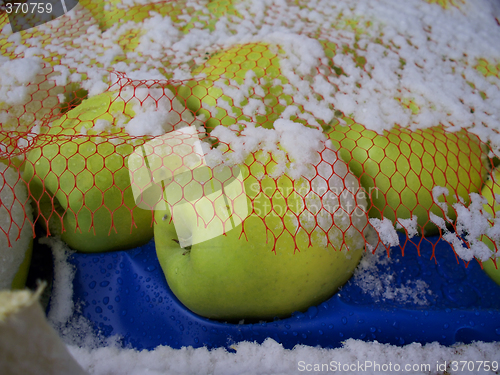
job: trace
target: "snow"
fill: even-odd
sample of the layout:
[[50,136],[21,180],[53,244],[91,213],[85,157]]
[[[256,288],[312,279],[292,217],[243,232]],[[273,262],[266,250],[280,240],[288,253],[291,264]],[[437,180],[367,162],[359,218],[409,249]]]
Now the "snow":
[[[424,306],[429,305],[428,297],[431,293],[429,290],[429,286],[424,280],[408,280],[400,286],[395,286],[395,281],[397,276],[393,271],[389,272],[379,267],[388,265],[396,261],[388,255],[385,246],[379,245],[373,253],[368,252],[364,255],[353,276],[355,285],[359,286],[364,293],[370,295],[374,301],[380,301],[395,300],[401,303],[406,303]],[[384,245],[388,245],[388,243],[383,241]],[[390,241],[394,242],[392,237]],[[380,229],[376,228],[381,233]]]
[[38,58],[23,58],[11,60],[0,55],[0,102],[3,102],[9,105],[20,104],[25,104],[28,100],[28,91],[26,86],[34,80],[37,74],[41,71],[40,62]]
[[290,120],[278,119],[274,124],[274,129],[255,127],[251,122],[238,134],[234,131],[224,126],[218,126],[210,133],[220,141],[224,143],[223,148],[214,149],[208,152],[207,157],[211,160],[219,159],[214,155],[225,151],[225,146],[232,151],[224,155],[224,162],[229,165],[241,163],[251,154],[261,150],[275,154],[277,164],[273,170],[271,177],[275,178],[285,173],[294,179],[298,179],[306,173],[312,164],[318,164],[319,153],[324,147],[326,138],[322,132],[316,129],[307,128],[300,124]]
[[[330,8],[327,1],[317,1],[300,8],[287,5],[279,1],[254,1],[235,3],[236,12],[244,19],[230,16],[213,31],[193,28],[186,33],[178,32],[184,21],[171,19],[157,14],[141,23],[126,22],[101,33],[96,27],[87,27],[87,34],[70,43],[81,47],[68,49],[66,43],[54,44],[46,47],[61,54],[61,63],[83,72],[95,74],[85,86],[102,82],[103,77],[85,63],[96,58],[98,68],[111,68],[115,65],[128,75],[140,71],[158,78],[164,70],[157,58],[170,62],[176,77],[189,77],[189,65],[202,62],[203,53],[231,47],[238,43],[265,42],[280,46],[283,58],[282,73],[299,90],[294,93],[294,101],[301,104],[313,117],[328,120],[331,105],[372,129],[380,132],[396,123],[404,127],[427,127],[440,122],[455,130],[466,126],[487,140],[489,128],[494,127],[500,114],[496,104],[500,99],[500,85],[496,76],[483,77],[475,68],[479,60],[499,61],[499,50],[490,48],[500,36],[495,19],[491,17],[492,5],[485,0],[471,6],[465,3],[463,12],[453,7],[446,9],[418,0],[396,5],[389,1],[347,3],[341,2]],[[327,38],[339,47],[343,46],[356,51],[356,58],[365,58],[364,67],[357,64],[352,53],[336,54],[333,61],[347,75],[333,76],[324,71],[320,80],[316,79],[313,88],[301,86],[301,82],[325,55],[316,38],[308,38],[307,33],[317,32],[318,24],[330,25],[331,29],[336,33],[319,32],[319,39]],[[126,51],[115,43],[129,31],[142,29],[143,33],[137,37],[139,44],[135,51]],[[128,57],[123,61],[114,59],[105,54],[111,47],[120,55]],[[400,103],[410,101],[418,105],[419,111],[414,113]],[[328,85],[330,93],[323,96],[323,102],[318,106],[312,93],[326,94]],[[83,11],[77,8],[71,11],[81,18]],[[488,93],[483,100],[479,92]],[[352,20],[356,20],[356,28],[352,28]],[[195,3],[188,2],[186,9]]]
[[[261,345],[254,342],[242,342],[232,345],[230,351],[224,348],[213,349],[185,347],[181,349],[173,349],[167,346],[159,346],[152,350],[137,350],[120,346],[119,336],[104,338],[94,332],[89,321],[85,317],[71,318],[74,307],[71,288],[74,269],[66,260],[72,252],[61,240],[49,239],[44,242],[52,247],[55,261],[54,289],[55,293],[51,301],[49,321],[61,334],[70,352],[81,366],[90,374],[103,375],[183,374],[228,375],[238,374],[247,375],[269,375],[337,372],[348,374],[392,374],[396,371],[407,374],[448,374],[453,375],[473,373],[462,369],[463,364],[477,366],[483,360],[482,366],[488,364],[493,371],[474,371],[479,374],[495,373],[498,369],[498,354],[500,350],[500,342],[487,343],[478,342],[445,346],[434,343],[425,344],[415,343],[400,346],[350,339],[346,339],[341,348],[329,349],[300,345],[288,350],[271,338],[267,338]],[[426,285],[421,280],[411,281],[406,285],[395,289],[391,282],[392,274],[376,274],[377,267],[394,261],[386,256],[385,248],[381,245],[375,253],[367,253],[363,258],[354,276],[356,282],[365,292],[381,300],[386,299],[419,304],[424,308],[427,303]]]
[[[5,130],[30,130],[31,134],[19,140],[19,147],[25,147],[33,135],[39,132],[43,116],[59,102],[68,82],[78,83],[94,97],[123,82],[108,72],[115,71],[143,84],[132,92],[122,91],[123,99],[131,99],[135,117],[129,122],[117,117],[117,123],[133,136],[158,136],[175,128],[198,123],[168,88],[147,87],[156,81],[193,79],[192,69],[203,64],[207,56],[243,43],[268,43],[279,58],[281,76],[272,83],[292,98],[291,102],[279,99],[285,108],[271,129],[255,127],[256,115],[266,115],[265,86],[249,70],[242,85],[231,79],[217,85],[250,120],[242,123],[243,127],[218,127],[210,133],[228,146],[225,154],[223,146],[206,154],[207,163],[242,163],[251,152],[262,150],[273,153],[277,164],[274,177],[284,173],[294,178],[309,175],[308,163],[318,163],[317,157],[326,141],[321,126],[339,117],[348,117],[379,133],[398,125],[412,129],[425,128],[441,123],[452,131],[465,128],[490,144],[494,151],[500,150],[499,120],[500,116],[500,79],[498,73],[485,74],[485,65],[491,73],[500,60],[500,49],[494,48],[500,39],[500,3],[486,0],[449,2],[446,8],[421,0],[371,0],[347,1],[315,0],[294,3],[281,0],[245,0],[233,4],[237,15],[227,14],[214,22],[214,31],[202,27],[202,19],[213,20],[216,16],[206,11],[206,1],[171,2],[181,14],[176,18],[155,13],[148,19],[120,23],[103,32],[90,12],[79,6],[56,20],[30,31],[13,34],[8,25],[2,26],[0,50],[0,118]],[[47,240],[53,248],[56,264],[56,284],[49,319],[64,335],[74,356],[92,374],[186,374],[286,374],[312,372],[317,368],[330,370],[331,365],[362,363],[401,365],[430,363],[430,369],[406,372],[420,374],[465,373],[452,367],[452,361],[497,361],[500,343],[478,343],[445,347],[435,344],[414,344],[398,347],[347,339],[343,348],[330,350],[300,346],[290,351],[269,338],[261,345],[245,342],[233,346],[235,351],[160,347],[148,352],[119,347],[111,340],[94,337],[89,322],[83,318],[72,322],[71,282],[73,271],[66,262],[68,251],[63,244]],[[480,239],[484,234],[493,239],[500,238],[500,219],[482,211],[484,199],[473,193],[468,208],[459,202],[453,206],[458,216],[453,233],[445,224],[450,224],[447,205],[438,201],[439,196],[449,194],[448,188],[434,187],[433,198],[445,214],[443,219],[431,213],[430,218],[442,231],[443,238],[454,245],[457,255],[467,262],[475,257],[482,261],[494,255]],[[365,256],[355,277],[365,292],[381,298],[395,298],[425,305],[425,286],[413,280],[405,287],[396,290],[391,283],[391,275],[373,274],[374,266],[392,261],[378,250]],[[384,245],[399,245],[396,229],[404,229],[410,238],[417,234],[414,217],[394,224],[389,220],[369,219]],[[320,41],[327,41],[335,45],[334,58],[328,59]],[[146,4],[149,0],[123,0],[117,9]],[[93,130],[104,131],[111,127],[109,121],[95,121]],[[184,31],[194,11],[201,12],[194,28]],[[232,115],[233,109],[225,99],[217,99],[217,105]],[[352,200],[358,190],[354,193],[329,202],[335,204]],[[311,185],[315,194],[324,187],[318,178]],[[362,373],[371,371],[352,370],[341,367],[343,373]],[[212,114],[218,110],[202,103]],[[319,214],[320,227],[328,227]],[[328,168],[324,168],[324,178],[328,177]]]
[[387,218],[380,219],[376,218],[370,218],[370,223],[375,229],[378,233],[382,243],[388,246],[395,246],[399,245],[399,239],[397,233],[391,220]]
[[418,219],[416,215],[413,215],[411,219],[402,219],[398,218],[398,221],[396,225],[396,229],[404,229],[407,234],[408,238],[411,238],[417,235],[418,235],[417,223],[417,219]]
[[[174,350],[165,346],[161,346],[152,351],[140,351],[110,347],[95,349],[89,349],[74,347],[69,348],[72,354],[82,366],[93,374],[153,375],[158,374],[182,375],[186,374],[243,375],[285,375],[311,373],[374,374],[392,374],[396,373],[415,374],[444,374],[447,368],[446,374],[465,374],[471,372],[461,371],[462,365],[461,361],[491,363],[498,360],[499,343],[488,344],[479,342],[468,345],[459,345],[452,347],[444,347],[434,343],[423,345],[416,343],[401,347],[397,347],[371,342],[347,339],[341,349],[322,349],[305,346],[298,346],[291,350],[286,349],[269,337],[261,346],[247,341],[234,346],[235,353],[230,353],[223,349],[209,351],[204,348],[195,349],[189,348]],[[492,372],[477,371],[484,374]]]

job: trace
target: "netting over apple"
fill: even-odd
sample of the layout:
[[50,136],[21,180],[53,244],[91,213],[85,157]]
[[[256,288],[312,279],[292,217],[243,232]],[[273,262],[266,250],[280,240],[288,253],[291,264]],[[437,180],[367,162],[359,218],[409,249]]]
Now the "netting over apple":
[[[300,2],[284,17],[279,2],[263,2],[257,7],[245,2],[220,3],[215,13],[192,2],[156,2],[144,8],[138,0],[131,6],[125,5],[127,17],[119,23],[89,1],[52,23],[11,35],[2,13],[0,95],[1,157],[10,168],[22,170],[35,209],[34,220],[46,228],[48,234],[61,235],[72,247],[86,252],[131,248],[152,239],[155,204],[166,201],[175,224],[175,205],[191,206],[193,217],[185,214],[183,218],[210,232],[237,230],[251,242],[253,236],[244,228],[247,217],[256,216],[264,223],[266,240],[276,244],[284,234],[308,237],[308,246],[319,241],[340,250],[352,240],[356,248],[398,245],[396,230],[407,232],[408,237],[440,235],[451,242],[463,260],[495,258],[498,235],[493,199],[488,203],[479,195],[488,178],[492,178],[497,164],[500,87],[500,58],[487,42],[497,34],[488,36],[465,52],[452,30],[454,22],[473,22],[481,13],[464,16],[459,5],[439,8],[435,21],[409,13],[405,28],[391,20],[392,9],[383,14],[373,8],[341,3],[329,9]],[[151,200],[147,193],[135,197],[129,160],[135,152],[142,151],[144,159],[132,172],[146,167],[154,178],[151,157],[165,155],[167,146],[178,159],[158,164],[171,174],[153,182],[164,189]],[[164,135],[187,128],[196,134],[196,143],[186,142],[184,151],[175,152],[170,141],[157,143],[147,155],[146,146]],[[484,203],[492,209],[489,215],[483,208]],[[491,250],[482,241],[488,236]],[[112,12],[116,18],[122,6]],[[495,23],[493,16],[483,22]]]

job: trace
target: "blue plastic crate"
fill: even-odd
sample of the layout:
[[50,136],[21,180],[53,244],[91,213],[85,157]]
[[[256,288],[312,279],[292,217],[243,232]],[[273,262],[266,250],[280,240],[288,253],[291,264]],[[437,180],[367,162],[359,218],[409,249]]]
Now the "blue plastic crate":
[[[392,274],[394,286],[405,286],[409,282],[421,280],[429,285],[428,305],[394,299],[385,299],[365,293],[352,279],[333,297],[317,306],[313,306],[304,313],[297,312],[290,318],[250,324],[235,324],[203,318],[186,309],[170,291],[157,259],[153,241],[142,247],[131,250],[99,254],[73,254],[69,261],[77,267],[74,282],[74,301],[82,305],[80,313],[91,321],[104,336],[122,335],[124,344],[139,349],[151,349],[159,345],[167,345],[177,349],[184,346],[201,347],[227,347],[241,341],[263,342],[269,336],[288,349],[300,344],[330,348],[339,347],[344,340],[351,338],[400,345],[416,342],[422,343],[437,342],[448,346],[457,342],[468,343],[474,341],[500,341],[500,288],[481,269],[477,261],[471,261],[467,268],[462,261],[458,262],[449,244],[436,237],[423,239],[415,238],[405,244],[403,258],[400,247],[395,248],[387,265],[377,264],[378,270],[382,275]],[[404,235],[400,235],[401,244],[407,240]],[[414,243],[419,243],[420,257]],[[434,246],[436,257],[432,257]]]

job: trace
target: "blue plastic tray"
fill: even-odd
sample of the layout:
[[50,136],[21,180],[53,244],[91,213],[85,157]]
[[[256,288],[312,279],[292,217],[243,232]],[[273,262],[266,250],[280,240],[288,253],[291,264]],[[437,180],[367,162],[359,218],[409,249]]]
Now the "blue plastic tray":
[[[131,250],[100,254],[73,254],[69,261],[77,267],[74,282],[74,302],[82,304],[81,314],[90,320],[104,336],[121,335],[125,346],[129,345],[137,349],[151,349],[159,345],[167,345],[177,349],[184,346],[201,347],[227,347],[241,341],[255,341],[261,343],[269,336],[287,348],[302,344],[328,348],[339,347],[344,340],[351,338],[400,345],[413,342],[426,343],[436,341],[447,346],[459,342],[468,343],[476,340],[485,342],[500,341],[500,288],[481,269],[475,260],[467,266],[457,260],[449,244],[435,237],[423,240],[420,244],[420,257],[411,241],[406,243],[404,258],[399,247],[392,251],[390,264],[377,266],[382,274],[392,273],[396,275],[394,285],[405,285],[409,281],[422,280],[429,285],[431,293],[427,298],[430,303],[426,306],[395,300],[379,300],[365,293],[351,280],[334,296],[322,304],[312,307],[306,313],[295,313],[291,318],[252,324],[234,324],[206,319],[187,310],[170,291],[156,257],[153,241],[142,247]],[[432,246],[435,246],[436,258],[432,259]],[[400,238],[403,244],[407,237],[402,234]],[[412,242],[418,243],[419,239],[413,237]]]

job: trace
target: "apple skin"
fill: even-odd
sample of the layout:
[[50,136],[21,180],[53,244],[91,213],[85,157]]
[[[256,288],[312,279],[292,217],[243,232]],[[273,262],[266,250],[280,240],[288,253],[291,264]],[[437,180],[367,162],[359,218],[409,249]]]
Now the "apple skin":
[[[433,202],[432,192],[433,186],[443,186],[448,188],[449,194],[446,201],[449,208],[447,213],[451,220],[456,220],[456,214],[451,205],[457,202],[456,194],[463,198],[466,206],[470,203],[469,192],[479,192],[488,172],[487,150],[476,135],[462,131],[452,133],[445,131],[442,126],[413,131],[397,127],[381,135],[347,118],[348,126],[337,124],[326,131],[332,142],[355,175],[359,177],[361,184],[371,196],[372,206],[369,211],[369,217],[381,218],[382,214],[394,222],[398,219],[408,219],[416,214],[419,232],[425,235],[433,235],[439,233],[438,227],[429,220],[429,211],[443,218],[442,210]],[[443,196],[438,199],[443,203]]]
[[31,262],[31,258],[33,246],[33,235],[32,226],[33,218],[31,206],[25,204],[28,200],[28,192],[26,184],[21,178],[20,169],[11,167],[7,161],[1,160],[3,164],[0,164],[0,265],[0,289],[24,289]]
[[[24,57],[26,52],[32,48],[43,49],[43,53],[34,51],[34,55],[39,57],[52,66],[64,65],[60,60],[69,58],[66,54],[58,52],[56,48],[47,48],[49,45],[61,47],[68,49],[79,48],[80,44],[74,43],[74,41],[85,35],[90,27],[97,24],[90,11],[78,4],[70,10],[72,11],[57,18],[57,22],[47,22],[41,25],[17,32],[20,37],[13,40],[9,37],[11,33],[1,34],[2,29],[9,21],[7,13],[0,14],[0,54],[12,58],[17,58]],[[27,49],[23,52],[19,52],[19,44],[24,45]]]
[[[213,319],[230,320],[247,318],[264,319],[289,316],[295,311],[302,311],[331,297],[351,276],[363,253],[365,241],[361,233],[367,226],[366,211],[353,211],[352,218],[354,225],[341,220],[330,229],[329,237],[334,246],[327,245],[325,233],[317,228],[307,228],[312,234],[310,243],[308,234],[302,229],[295,234],[295,225],[289,215],[292,211],[300,215],[302,198],[299,194],[292,193],[285,200],[282,195],[274,195],[277,186],[280,191],[300,191],[300,180],[292,181],[286,174],[276,180],[266,175],[260,181],[255,177],[269,172],[270,165],[254,163],[252,154],[241,167],[249,215],[241,224],[222,235],[181,249],[169,209],[155,211],[155,242],[158,258],[169,286],[178,299],[194,313]],[[354,187],[358,179],[350,173],[346,178]],[[358,198],[358,206],[366,207],[366,200]],[[192,217],[192,226],[196,225],[196,217]],[[296,243],[299,251],[294,251]]]
[[140,22],[149,17],[151,11],[158,13],[163,16],[169,15],[174,20],[178,16],[182,14],[182,7],[179,3],[184,3],[184,1],[169,2],[153,3],[144,5],[124,6],[121,0],[80,0],[79,4],[90,11],[94,18],[98,21],[100,29],[104,31],[110,28],[117,23],[124,23],[128,21]]
[[[112,130],[114,138],[118,137],[122,143],[115,144],[103,137],[73,137],[80,134],[81,127],[89,129],[94,125],[93,120],[106,120],[112,123],[116,121],[109,113],[124,113],[133,118],[134,112],[121,100],[115,100],[116,93],[107,92],[86,100],[59,120],[54,122],[47,134],[57,138],[46,137],[44,143],[29,152],[23,177],[29,185],[31,194],[34,200],[39,222],[53,234],[59,235],[73,249],[84,252],[98,252],[133,248],[146,243],[153,237],[152,211],[137,208],[130,185],[129,171],[126,167],[126,158],[133,151],[134,145],[124,142],[131,138],[121,127],[113,126]],[[88,129],[87,135],[100,134]],[[65,228],[62,232],[61,220]]]
[[24,259],[19,268],[13,279],[11,289],[14,290],[24,289],[25,288],[31,263],[33,247],[33,239],[31,239],[28,247],[26,251]]
[[484,271],[488,274],[489,277],[499,285],[500,285],[500,269],[496,267],[500,266],[500,261],[497,261],[497,266],[495,266],[495,264],[492,260],[488,260],[488,261],[482,263]]
[[[500,170],[496,170],[492,172],[494,177],[495,178],[487,180],[481,192],[482,196],[487,199],[487,203],[483,206],[483,210],[491,215],[491,217],[495,217],[494,212],[500,211],[500,205],[495,201],[494,196],[496,194],[500,194],[500,186],[498,182],[500,181]],[[500,261],[497,257],[497,266],[495,264],[491,259],[482,263],[484,271],[498,284],[500,285],[500,269],[496,267],[499,267],[500,267]],[[494,252],[496,251],[494,243],[487,237],[483,236],[482,241]]]
[[[248,103],[248,99],[244,99],[241,103],[234,103],[232,98],[227,97],[220,88],[213,85],[218,82],[228,86],[229,80],[233,80],[239,85],[244,84],[246,72],[253,71],[256,79],[261,81],[259,85],[263,90],[264,96],[254,93],[249,97],[265,105],[266,114],[256,115],[257,123],[264,128],[272,129],[274,122],[285,108],[278,100],[284,100],[287,104],[291,104],[292,100],[290,96],[283,93],[283,86],[274,84],[274,80],[278,80],[283,85],[289,82],[281,75],[279,57],[273,50],[279,47],[263,43],[250,43],[243,45],[238,45],[209,57],[203,65],[196,68],[192,71],[193,76],[204,73],[207,78],[189,81],[184,85],[172,89],[173,93],[177,91],[177,96],[181,103],[185,101],[188,108],[199,115],[204,115],[207,120],[205,126],[208,132],[220,125],[229,126],[241,121],[251,121],[250,117],[244,114],[242,110]],[[217,104],[218,99],[224,100],[231,109],[234,115],[230,115],[226,110]],[[214,117],[207,109],[202,108],[202,103],[216,108],[217,113]]]

